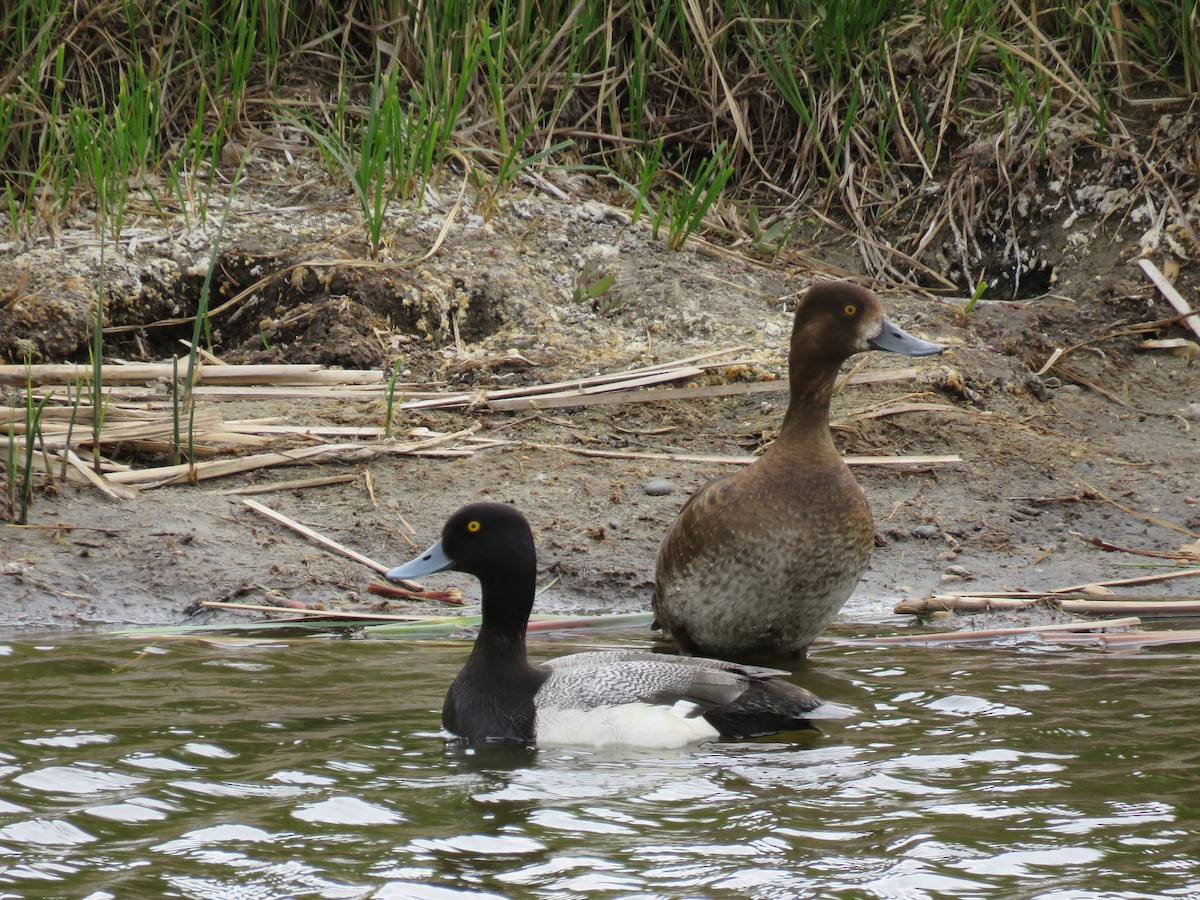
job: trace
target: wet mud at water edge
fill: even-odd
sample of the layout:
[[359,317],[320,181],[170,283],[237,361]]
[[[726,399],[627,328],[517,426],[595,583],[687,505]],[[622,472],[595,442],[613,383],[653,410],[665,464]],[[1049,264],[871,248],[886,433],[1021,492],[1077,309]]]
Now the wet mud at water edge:
[[[27,627],[204,621],[217,615],[196,603],[218,601],[381,609],[371,570],[317,547],[246,508],[238,491],[287,480],[352,474],[354,480],[259,495],[258,501],[386,565],[400,562],[432,542],[446,516],[463,503],[486,498],[517,504],[534,525],[545,591],[537,610],[599,612],[648,609],[657,543],[692,490],[733,465],[704,458],[752,455],[777,435],[787,394],[760,389],[783,376],[794,299],[821,273],[694,245],[672,253],[618,209],[531,196],[503,203],[494,219],[455,218],[436,253],[426,255],[449,210],[432,207],[395,216],[388,254],[409,264],[369,263],[350,208],[276,212],[263,203],[236,210],[226,231],[212,301],[212,350],[228,364],[311,363],[347,370],[398,369],[404,392],[519,388],[621,372],[728,349],[723,366],[697,372],[675,386],[732,386],[730,395],[534,409],[403,409],[395,415],[396,434],[471,432],[472,441],[446,445],[460,456],[364,455],[137,491],[131,499],[114,499],[74,480],[37,491],[26,527],[4,526],[0,551],[0,626]],[[1200,526],[1200,366],[1187,350],[1142,350],[1144,339],[1187,337],[1180,324],[1140,328],[1176,315],[1139,268],[1138,234],[1098,220],[1087,236],[1050,252],[1054,277],[1048,293],[1017,301],[982,301],[967,315],[961,303],[909,292],[881,291],[887,314],[906,331],[949,347],[942,357],[914,361],[876,352],[850,361],[856,376],[915,368],[901,379],[846,384],[834,398],[835,439],[846,456],[960,457],[960,461],[855,466],[875,513],[876,547],[870,569],[842,614],[843,627],[888,615],[897,598],[954,590],[1046,589],[1163,571],[1176,561],[1099,549],[1092,537],[1117,547],[1168,554],[1196,542]],[[157,221],[137,224],[108,270],[109,364],[170,359],[191,323],[146,327],[192,314],[211,246],[208,234]],[[0,348],[9,362],[85,360],[99,251],[89,232],[65,232],[59,245],[0,256],[0,283],[23,284],[21,296],[4,304]],[[344,430],[384,424],[384,403],[325,390],[246,390],[235,399],[201,396],[196,414],[218,424],[252,420]],[[808,249],[834,273],[855,268],[854,244],[825,234]],[[163,465],[164,454],[141,447],[111,453],[136,468]],[[1175,275],[1176,288],[1196,306],[1198,273],[1186,264]],[[277,436],[266,449],[300,449],[341,438]],[[1186,579],[1138,588],[1142,593],[1197,594]],[[430,586],[457,585],[476,597],[473,579],[439,575]],[[167,403],[164,385],[150,380],[153,401]]]

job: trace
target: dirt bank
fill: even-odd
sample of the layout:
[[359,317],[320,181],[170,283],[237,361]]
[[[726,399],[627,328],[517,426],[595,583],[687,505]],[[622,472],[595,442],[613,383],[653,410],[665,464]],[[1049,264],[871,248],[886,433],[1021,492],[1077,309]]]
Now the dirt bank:
[[[1188,356],[1142,349],[1129,327],[1174,315],[1137,268],[1139,234],[1118,224],[1072,222],[1085,239],[1046,244],[1054,279],[1049,294],[1023,302],[983,302],[968,316],[958,303],[910,293],[882,292],[889,314],[906,330],[949,346],[944,358],[918,362],[915,379],[844,388],[835,401],[838,443],[847,455],[958,454],[961,464],[857,467],[876,516],[877,549],[869,572],[845,612],[850,621],[885,615],[896,598],[955,588],[1050,588],[1139,573],[1156,560],[1098,550],[1085,536],[1144,550],[1171,551],[1200,532],[1200,369]],[[728,465],[583,456],[562,448],[742,455],[761,449],[779,427],[786,395],[768,392],[690,400],[515,411],[405,411],[396,427],[456,431],[470,426],[505,443],[454,458],[379,457],[358,463],[263,471],[204,483],[146,490],[124,502],[72,483],[38,493],[26,528],[4,527],[0,547],[0,627],[180,622],[196,614],[196,601],[226,598],[370,607],[369,570],[320,550],[250,512],[230,490],[303,476],[356,472],[355,482],[265,495],[262,502],[382,562],[397,563],[432,541],[449,511],[484,496],[518,504],[535,524],[545,578],[558,577],[539,608],[599,611],[647,608],[658,540],[690,492]],[[441,389],[490,389],[574,379],[741,346],[741,366],[696,377],[696,383],[753,383],[781,375],[794,297],[822,273],[695,246],[674,254],[620,210],[532,194],[505,202],[490,223],[447,201],[393,216],[384,266],[366,262],[353,211],[333,204],[295,208],[266,193],[238,207],[226,233],[213,307],[262,282],[213,318],[214,350],[228,362],[312,362],[355,369],[387,367],[402,358],[403,379]],[[214,231],[132,216],[124,251],[109,268],[109,322],[117,328],[106,345],[114,359],[164,359],[191,326],[135,328],[192,312]],[[5,303],[4,353],[11,359],[83,359],[99,253],[89,232],[63,232],[58,246],[10,252],[0,259],[0,285],[22,285]],[[382,405],[362,400],[204,400],[226,420],[271,417],[302,424],[379,425]],[[808,254],[851,270],[857,257],[849,239],[817,233]],[[908,367],[912,361],[872,353],[861,371]],[[1197,306],[1197,272],[1185,264],[1177,286]],[[899,402],[940,404],[937,411],[873,413]],[[1057,347],[1069,350],[1050,371],[1037,375]],[[470,581],[450,575],[429,584],[457,583],[473,594]],[[139,466],[163,462],[146,455],[124,459]],[[1177,324],[1159,336],[1184,336]],[[611,287],[588,290],[611,274]]]

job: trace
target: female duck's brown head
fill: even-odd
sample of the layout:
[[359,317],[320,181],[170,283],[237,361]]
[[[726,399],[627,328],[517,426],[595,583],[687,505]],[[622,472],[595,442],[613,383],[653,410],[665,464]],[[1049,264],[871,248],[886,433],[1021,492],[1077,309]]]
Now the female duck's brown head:
[[890,351],[912,356],[925,356],[942,352],[942,346],[913,337],[902,331],[886,318],[881,303],[873,292],[857,284],[845,281],[817,283],[806,292],[797,307],[791,342],[792,354],[817,355],[839,363],[855,353],[873,349]]
[[828,282],[810,287],[797,306],[789,356],[790,401],[778,438],[752,466],[704,485],[687,503],[667,533],[659,552],[654,602],[656,617],[686,652],[735,658],[799,654],[825,627],[852,592],[868,562],[873,539],[873,522],[865,496],[835,448],[828,424],[830,398],[841,364],[851,355],[866,350],[884,350],[917,357],[939,353],[943,347],[907,334],[887,319],[878,298],[866,288],[847,282]]
[[880,301],[871,290],[850,282],[824,282],[810,287],[797,305],[790,346],[789,375],[793,395],[809,393],[814,385],[836,380],[838,366],[853,354],[870,350],[883,350],[911,356],[922,356],[942,353],[942,346],[908,335],[886,318]]
[[800,430],[807,434],[805,441],[819,440],[833,453],[828,424],[828,407],[841,364],[855,353],[871,350],[883,350],[911,356],[924,356],[942,352],[942,346],[909,335],[886,318],[880,301],[871,290],[849,282],[823,282],[810,288],[797,304],[789,353],[790,402],[778,443],[784,449],[801,450]]

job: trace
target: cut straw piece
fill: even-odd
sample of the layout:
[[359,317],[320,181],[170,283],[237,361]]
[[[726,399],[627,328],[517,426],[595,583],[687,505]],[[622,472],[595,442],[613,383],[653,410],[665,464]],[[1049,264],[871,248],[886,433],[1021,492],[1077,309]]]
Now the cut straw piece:
[[315,438],[340,438],[363,439],[384,437],[386,430],[383,426],[309,426],[278,424],[264,424],[233,422],[227,422],[224,427],[236,433],[259,435],[288,435]]
[[[207,350],[201,347],[196,347],[196,353],[206,363],[214,365],[227,365],[226,362]],[[180,338],[178,342],[190,352],[194,346],[188,339]]]
[[1193,341],[1186,338],[1171,338],[1169,339],[1150,339],[1142,341],[1137,348],[1143,350],[1160,350],[1183,351],[1188,354],[1195,356],[1200,349],[1200,345]]
[[1035,374],[1039,377],[1044,376],[1057,362],[1065,352],[1063,348],[1056,348],[1044,364]]
[[1174,286],[1159,270],[1151,260],[1144,258],[1137,263],[1159,291],[1175,310],[1186,318],[1181,321],[1200,339],[1200,315],[1195,314],[1187,302]]
[[[586,380],[586,387],[574,387],[570,390],[516,389],[511,392],[462,392],[426,399],[409,401],[399,405],[399,409],[427,409],[476,406],[485,404],[490,408],[498,410],[536,409],[591,405],[604,402],[595,396],[629,391],[643,386],[695,377],[703,372],[699,367],[673,369],[629,378],[625,374]],[[608,402],[626,402],[620,399]],[[517,392],[524,396],[513,396]]]

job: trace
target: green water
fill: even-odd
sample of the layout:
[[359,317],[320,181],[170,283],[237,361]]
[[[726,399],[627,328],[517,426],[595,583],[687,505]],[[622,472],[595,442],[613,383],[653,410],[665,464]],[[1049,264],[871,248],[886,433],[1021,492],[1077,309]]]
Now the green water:
[[[630,752],[573,750],[449,752],[437,731],[441,695],[465,653],[465,643],[327,639],[228,644],[73,634],[0,641],[0,897],[111,898],[459,897],[1000,897],[1200,897],[1199,672],[1197,655],[1149,652],[1119,657],[1094,650],[996,649],[822,649],[797,680],[860,713],[806,740],[717,743],[679,751]],[[536,656],[577,649],[540,636],[531,643]],[[627,632],[599,639],[625,645],[643,643],[644,634]]]

